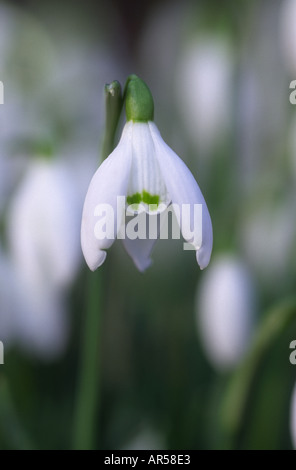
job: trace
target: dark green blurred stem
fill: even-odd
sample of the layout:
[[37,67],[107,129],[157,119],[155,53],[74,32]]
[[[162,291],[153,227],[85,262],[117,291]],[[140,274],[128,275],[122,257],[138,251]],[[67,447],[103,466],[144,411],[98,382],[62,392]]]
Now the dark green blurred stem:
[[[82,314],[82,319],[85,323],[82,332],[80,365],[77,388],[77,393],[74,423],[74,428],[73,445],[74,449],[81,449],[85,450],[97,448],[95,437],[97,433],[97,423],[99,410],[100,396],[100,347],[103,292],[102,285],[102,267],[100,267],[96,273],[88,272],[86,281],[87,285],[86,292],[86,310]],[[114,147],[114,141],[122,107],[122,101],[121,86],[117,81],[105,86],[106,125],[101,154],[104,160],[111,153]]]
[[11,449],[18,450],[31,450],[36,449],[31,440],[28,436],[25,429],[22,426],[20,422],[12,400],[8,383],[4,376],[0,376],[0,435],[3,435],[4,442],[5,440]]
[[245,423],[252,403],[253,392],[256,386],[256,380],[260,372],[261,367],[268,352],[276,340],[289,328],[292,323],[296,321],[296,299],[294,298],[279,305],[270,312],[265,318],[254,340],[253,345],[249,354],[243,363],[232,377],[226,391],[221,410],[221,421],[223,433],[225,437],[225,441],[222,447],[235,449],[239,448]]

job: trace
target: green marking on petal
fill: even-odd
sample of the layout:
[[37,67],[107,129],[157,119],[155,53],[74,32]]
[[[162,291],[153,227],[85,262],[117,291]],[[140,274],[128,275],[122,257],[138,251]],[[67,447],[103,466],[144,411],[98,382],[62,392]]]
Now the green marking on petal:
[[140,193],[135,193],[134,195],[128,196],[127,197],[127,201],[128,205],[137,204],[138,204],[142,201],[142,197]]
[[159,195],[150,195],[148,192],[144,191],[142,193],[142,201],[147,204],[149,205],[150,204],[158,205],[159,203],[159,199],[160,199]]
[[127,196],[127,204],[130,205],[135,204],[139,204],[142,202],[148,205],[152,205],[156,206],[155,209],[156,211],[158,204],[159,206],[160,196],[158,195],[152,195],[148,192],[143,190],[142,194],[138,193],[136,193],[130,196]]

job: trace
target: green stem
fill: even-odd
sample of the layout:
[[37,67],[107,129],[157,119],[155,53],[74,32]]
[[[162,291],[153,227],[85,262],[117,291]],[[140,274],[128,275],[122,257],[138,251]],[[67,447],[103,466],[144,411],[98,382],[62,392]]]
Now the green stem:
[[120,116],[122,110],[123,102],[121,87],[118,81],[114,81],[110,84],[105,85],[105,98],[106,120],[106,124],[104,137],[103,141],[101,154],[103,159],[107,158],[112,151],[114,147],[115,134],[117,129]]
[[[78,378],[76,404],[74,420],[74,426],[73,445],[74,449],[80,449],[87,450],[95,448],[96,423],[98,418],[100,397],[100,349],[101,329],[102,303],[102,267],[95,273],[89,272],[87,278],[86,301],[86,311],[82,313],[85,320],[84,328],[82,331],[82,336],[80,366]],[[121,85],[116,81],[105,87],[106,125],[101,154],[104,160],[113,150],[115,136],[122,107]]]
[[226,395],[222,404],[221,422],[223,431],[225,435],[225,442],[223,447],[228,448],[238,448],[241,441],[245,421],[248,415],[257,378],[265,358],[277,338],[279,338],[296,319],[296,298],[282,303],[271,311],[265,318],[254,340],[253,345],[249,354],[243,363],[233,376],[226,391]]
[[80,371],[77,399],[74,432],[74,448],[77,449],[89,450],[94,448],[94,437],[96,429],[100,388],[99,377],[100,364],[99,361],[99,345],[101,317],[101,290],[102,272],[100,270],[95,273],[89,273],[87,294],[88,304],[85,320],[84,330],[82,333],[82,341]]
[[36,449],[31,440],[28,436],[26,431],[23,427],[19,419],[11,396],[10,389],[7,379],[4,376],[0,376],[0,435],[3,435],[3,439],[12,449],[25,450],[31,450]]

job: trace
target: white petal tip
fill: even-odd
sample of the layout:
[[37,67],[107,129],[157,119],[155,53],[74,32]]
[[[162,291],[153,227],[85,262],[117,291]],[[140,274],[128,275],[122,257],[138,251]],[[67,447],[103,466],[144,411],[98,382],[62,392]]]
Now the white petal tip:
[[142,260],[140,261],[134,260],[134,262],[136,266],[139,271],[139,272],[144,273],[151,265],[153,260],[149,259],[144,261]]
[[88,256],[84,253],[85,260],[90,270],[93,271],[93,272],[103,264],[106,258],[107,254],[105,251],[100,251],[102,250],[98,251],[96,255]]
[[196,257],[197,263],[198,263],[201,270],[204,270],[208,265],[210,261],[211,255],[211,251],[209,254],[208,250],[206,250],[203,248],[202,248],[196,251]]

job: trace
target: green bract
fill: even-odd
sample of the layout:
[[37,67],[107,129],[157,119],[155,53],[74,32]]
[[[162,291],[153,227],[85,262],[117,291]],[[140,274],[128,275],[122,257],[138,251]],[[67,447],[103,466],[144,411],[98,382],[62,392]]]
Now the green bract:
[[126,115],[127,121],[140,122],[144,122],[153,121],[154,117],[154,105],[153,98],[149,89],[145,82],[135,75],[130,75],[127,80],[125,88],[125,97]]

